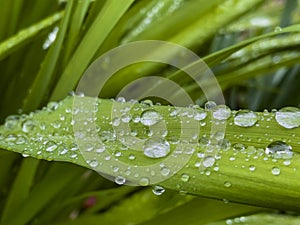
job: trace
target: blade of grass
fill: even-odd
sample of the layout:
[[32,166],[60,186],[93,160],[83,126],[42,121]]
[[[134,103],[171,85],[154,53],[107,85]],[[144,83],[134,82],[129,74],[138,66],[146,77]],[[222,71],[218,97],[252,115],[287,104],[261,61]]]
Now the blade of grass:
[[35,79],[29,92],[27,97],[24,100],[23,106],[23,110],[28,112],[35,109],[39,107],[41,103],[45,100],[45,96],[48,96],[51,85],[54,81],[56,65],[58,61],[61,51],[64,39],[65,38],[69,22],[73,5],[73,0],[69,0],[67,6],[66,13],[61,23],[60,30],[57,38],[53,45],[50,49],[42,65],[40,70]]
[[31,26],[20,31],[14,36],[0,43],[0,60],[1,60],[21,47],[25,45],[29,42],[34,40],[40,33],[52,26],[62,18],[63,12],[58,12],[47,18]]
[[63,163],[59,163],[51,166],[47,174],[42,181],[37,184],[24,202],[22,206],[18,210],[18,216],[8,218],[2,221],[1,225],[24,225],[29,223],[36,215],[39,212],[46,207],[49,202],[53,200],[58,193],[69,185],[73,185],[70,182],[82,174],[85,169],[71,165],[67,166]]
[[[121,2],[117,0],[112,0],[110,1],[106,1],[102,9],[95,19],[93,23],[80,43],[73,56],[70,61],[66,67],[57,84],[51,96],[51,100],[57,100],[65,97],[68,92],[72,91],[78,81],[91,61],[98,48],[99,48],[113,28],[126,11],[135,0],[125,0]],[[111,17],[112,14],[115,17]]]
[[33,158],[23,159],[22,164],[12,186],[7,200],[5,204],[5,207],[2,213],[1,219],[1,223],[7,220],[15,215],[16,210],[17,211],[27,198],[30,192],[31,187],[32,187],[35,176],[36,170],[38,169],[39,161],[39,160]]

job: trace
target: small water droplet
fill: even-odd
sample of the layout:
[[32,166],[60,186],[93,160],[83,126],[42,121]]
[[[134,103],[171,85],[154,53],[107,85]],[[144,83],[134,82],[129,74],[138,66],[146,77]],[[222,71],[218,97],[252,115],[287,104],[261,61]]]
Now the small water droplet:
[[116,184],[121,185],[125,184],[126,180],[125,178],[121,176],[117,176],[117,178],[116,176],[114,180]]
[[227,120],[231,115],[231,111],[229,107],[225,105],[217,105],[219,106],[215,106],[212,110],[212,114],[215,119],[220,120]]
[[182,174],[181,176],[181,180],[184,182],[188,182],[190,178],[188,174]]
[[271,171],[273,175],[277,175],[276,176],[280,175],[280,171],[281,173],[280,168],[277,167],[273,167]]
[[244,145],[240,143],[237,143],[233,145],[233,150],[236,151],[243,152],[245,150],[245,146]]
[[147,126],[151,126],[156,124],[162,120],[162,117],[157,111],[153,110],[146,110],[142,113],[140,121],[143,125]]
[[295,128],[300,126],[300,109],[295,107],[284,107],[275,113],[275,118],[278,124],[285,128],[290,129]]
[[170,143],[165,140],[158,137],[154,137],[152,138],[151,138],[146,141],[145,142],[143,147],[144,153],[147,157],[154,158],[160,158],[164,157],[168,155],[170,151]]
[[144,186],[148,186],[150,182],[149,178],[143,177],[145,178],[141,178],[139,181],[139,185]]
[[92,168],[94,168],[98,166],[99,164],[99,162],[95,159],[94,159],[90,161],[89,164]]
[[281,32],[282,30],[283,29],[279,26],[276,26],[274,30],[274,32]]
[[158,196],[162,195],[165,191],[165,189],[163,187],[159,186],[154,186],[154,188],[152,190],[153,193]]
[[204,106],[205,109],[210,111],[211,110],[218,105],[213,101],[207,101]]
[[224,186],[229,188],[230,187],[232,186],[231,182],[227,181],[225,181],[224,184]]
[[231,145],[231,143],[226,139],[222,139],[224,140],[220,140],[218,143],[219,146],[221,150],[226,151],[228,151],[230,149]]
[[161,170],[161,175],[166,176],[168,176],[170,173],[171,172],[169,168],[165,167],[162,167]]
[[52,141],[48,141],[45,146],[46,147],[46,151],[48,152],[52,152],[57,149],[58,145],[54,142]]
[[272,156],[274,158],[290,159],[293,156],[292,147],[284,142],[280,141],[275,141],[271,143],[270,143],[265,150],[265,153]]
[[254,125],[258,120],[258,118],[257,114],[251,111],[247,110],[240,110],[239,113],[238,111],[234,117],[234,124],[241,127],[250,127]]
[[250,171],[252,172],[256,170],[256,167],[254,165],[250,165],[249,168]]

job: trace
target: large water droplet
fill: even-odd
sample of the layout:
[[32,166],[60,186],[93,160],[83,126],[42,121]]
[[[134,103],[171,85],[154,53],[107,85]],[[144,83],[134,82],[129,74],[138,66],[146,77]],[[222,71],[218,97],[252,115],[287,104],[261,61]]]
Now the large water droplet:
[[272,156],[272,157],[277,158],[288,159],[292,158],[293,154],[292,149],[292,147],[284,142],[280,141],[275,141],[271,143],[270,143],[265,150],[265,153]]
[[295,107],[284,107],[275,113],[275,118],[278,124],[285,128],[290,129],[295,128],[300,126],[300,109]]
[[154,138],[151,138],[146,141],[145,142],[143,147],[144,153],[147,157],[154,158],[161,158],[166,156],[170,151],[170,144],[166,140],[156,137],[152,137]]
[[157,111],[153,110],[147,110],[142,113],[140,121],[143,125],[147,126],[151,126],[155,124],[156,124],[162,120],[162,117]]
[[234,124],[238,126],[245,127],[250,127],[254,125],[258,120],[258,116],[254,112],[247,110],[242,110],[238,112],[237,113],[234,117]]
[[212,156],[206,156],[203,161],[203,166],[207,168],[208,167],[212,167],[213,166],[215,162],[215,158]]
[[212,110],[212,114],[215,119],[220,120],[224,120],[228,119],[231,115],[231,111],[229,107],[225,105],[219,105],[215,107]]

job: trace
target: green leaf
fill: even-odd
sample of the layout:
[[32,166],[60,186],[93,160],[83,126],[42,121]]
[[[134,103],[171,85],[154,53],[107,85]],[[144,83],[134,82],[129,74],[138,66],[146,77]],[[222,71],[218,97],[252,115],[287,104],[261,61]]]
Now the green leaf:
[[[121,111],[112,111],[112,107],[119,109],[128,106],[135,115],[141,115],[143,111],[151,109],[162,115],[167,125],[168,134],[166,139],[172,143],[181,137],[190,140],[189,144],[195,148],[195,152],[185,153],[191,157],[186,163],[183,157],[175,159],[173,163],[174,174],[167,179],[155,172],[157,176],[150,178],[143,167],[139,168],[140,178],[136,178],[123,174],[128,180],[137,181],[142,185],[147,185],[148,181],[141,178],[145,175],[149,180],[159,178],[160,185],[171,189],[198,195],[262,206],[281,209],[300,210],[299,200],[300,196],[298,190],[300,185],[298,160],[300,160],[299,136],[300,128],[288,129],[281,126],[275,120],[275,113],[257,112],[258,120],[256,125],[249,127],[241,127],[234,124],[234,116],[237,112],[233,111],[230,118],[225,120],[227,129],[223,131],[212,130],[216,123],[221,123],[213,120],[209,111],[207,118],[201,122],[202,126],[199,134],[200,140],[211,135],[221,135],[225,131],[225,137],[231,144],[230,150],[222,150],[212,153],[204,147],[189,138],[200,131],[195,128],[195,123],[188,123],[187,127],[181,127],[181,117],[172,117],[169,112],[175,109],[170,106],[155,106],[151,107],[148,105],[116,102],[109,100],[98,100],[86,97],[70,97],[59,103],[49,103],[48,107],[27,116],[21,116],[20,119],[8,118],[5,126],[0,127],[0,147],[34,157],[52,160],[72,162],[98,171],[112,179],[116,176],[121,174],[122,167],[116,175],[112,169],[117,167],[120,160],[126,165],[131,166],[152,165],[162,160],[146,157],[143,153],[143,149],[129,149],[124,152],[124,143],[116,139],[118,130],[110,124],[114,113],[118,116],[122,115]],[[264,149],[273,141],[283,141],[291,145],[294,153],[291,159],[283,159],[264,153]],[[147,139],[148,128],[140,123],[136,124],[131,122],[132,129],[137,131],[139,140]],[[212,154],[214,166],[200,168],[195,166],[200,164],[207,159],[203,155]],[[106,145],[107,151],[103,154],[95,150]],[[185,114],[191,113],[188,108],[179,108]],[[91,130],[94,125],[97,130],[97,137]],[[175,151],[176,144],[171,144],[171,152]],[[135,161],[130,160],[130,154],[135,155]],[[105,154],[111,155],[107,160],[103,158]],[[294,121],[296,128],[299,123],[296,118]],[[187,179],[182,179],[182,174],[186,174]],[[76,144],[73,131],[78,138]],[[96,112],[96,120],[91,119]],[[89,125],[93,120],[95,124],[91,127]],[[102,146],[98,140],[104,141]],[[72,108],[75,113],[72,118]],[[130,146],[129,142],[125,142],[126,145]],[[116,161],[115,154],[119,155]],[[179,136],[182,131],[184,136]],[[288,185],[289,188],[282,188]],[[182,166],[177,167],[182,162]]]
[[20,31],[15,35],[6,40],[0,44],[0,61],[4,58],[29,42],[32,41],[44,31],[50,27],[61,19],[63,15],[63,12],[58,12],[47,18],[31,26]]
[[[53,100],[57,100],[65,97],[68,92],[72,91],[78,81],[83,74],[86,69],[91,62],[97,50],[101,45],[104,41],[107,36],[111,31],[115,25],[134,1],[135,0],[126,0],[121,2],[116,0],[106,1],[104,6],[95,19],[93,23],[83,38],[80,43],[60,78],[52,94],[51,99]],[[112,14],[115,17],[111,17]]]

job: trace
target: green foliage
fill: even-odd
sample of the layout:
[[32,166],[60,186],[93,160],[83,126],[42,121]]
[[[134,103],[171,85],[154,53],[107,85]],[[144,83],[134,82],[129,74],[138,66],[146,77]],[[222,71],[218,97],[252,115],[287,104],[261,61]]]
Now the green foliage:
[[[194,1],[173,0],[133,1],[69,0],[56,2],[48,0],[9,1],[2,0],[0,12],[0,97],[0,119],[7,124],[0,126],[0,225],[24,225],[55,224],[64,225],[87,224],[93,225],[100,224],[185,224],[189,225],[206,224],[298,224],[299,202],[299,128],[287,129],[279,125],[274,118],[275,113],[257,112],[259,126],[239,127],[234,124],[235,110],[226,122],[227,127],[225,137],[232,144],[229,150],[221,151],[216,166],[200,169],[194,166],[198,161],[197,153],[201,154],[206,150],[199,145],[185,167],[169,179],[159,184],[168,190],[160,196],[154,195],[149,188],[118,186],[89,169],[91,162],[83,157],[80,152],[73,151],[75,139],[71,123],[72,115],[68,109],[72,109],[73,97],[67,97],[67,93],[75,89],[79,80],[87,68],[97,57],[119,45],[133,41],[150,39],[170,41],[192,49],[208,64],[213,71],[224,93],[227,105],[234,109],[246,108],[258,111],[286,106],[299,106],[299,63],[300,28],[297,1],[268,1],[256,0],[242,1],[228,0]],[[202,105],[207,100],[198,86],[183,72],[158,63],[139,63],[127,67],[117,72],[107,83],[102,91],[96,123],[104,130],[113,128],[105,118],[111,118],[112,101],[103,98],[114,97],[127,84],[139,78],[152,75],[164,77],[174,81],[186,90],[193,100]],[[264,150],[273,141],[284,141],[293,147],[293,157],[288,160],[265,155]],[[169,122],[167,140],[179,137],[180,123],[178,118],[169,117],[170,106],[151,106]],[[150,164],[152,161],[139,152],[130,149],[120,158],[130,165]],[[199,135],[209,135],[212,118],[209,113]],[[109,150],[112,155],[123,146],[116,141],[111,143]],[[148,129],[138,124],[135,129],[145,136]],[[236,152],[234,143],[244,144],[245,151]],[[145,105],[136,103],[138,114],[143,112]],[[50,151],[49,141],[59,144],[54,151]],[[283,213],[294,210],[294,214],[280,214],[272,209],[280,209]],[[127,160],[130,153],[136,154],[136,161]],[[280,175],[271,174],[274,167],[280,168]],[[28,128],[24,133],[24,123],[34,121]],[[64,99],[58,106],[49,102]],[[6,116],[21,113],[31,113],[10,117],[5,120]],[[49,41],[59,28],[54,42]],[[48,104],[43,110],[32,112]],[[212,81],[208,80],[203,85],[210,85]],[[64,154],[60,153],[66,149],[70,150]],[[45,45],[47,38],[50,45]],[[152,88],[162,87],[158,84]],[[292,121],[298,124],[297,118]],[[63,162],[48,162],[44,160]]]

